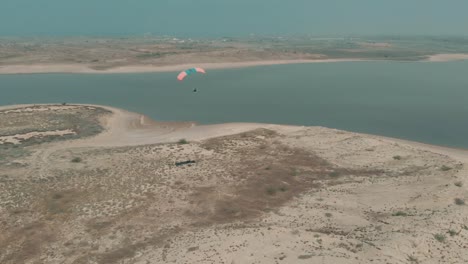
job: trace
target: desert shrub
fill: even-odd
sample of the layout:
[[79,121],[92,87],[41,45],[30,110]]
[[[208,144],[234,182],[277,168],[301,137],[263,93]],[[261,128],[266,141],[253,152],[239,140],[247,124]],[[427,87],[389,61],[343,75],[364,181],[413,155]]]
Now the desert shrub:
[[82,162],[82,159],[80,157],[76,157],[72,159],[71,162],[76,163]]
[[190,252],[195,251],[199,249],[199,246],[196,246],[188,248],[188,250],[186,251]]
[[450,230],[448,230],[448,234],[451,236],[459,235],[458,234],[458,232],[452,229]]
[[185,139],[180,139],[178,142],[178,144],[184,145],[182,144],[188,144],[189,142]]
[[419,260],[415,257],[411,255],[409,256],[408,257],[408,261],[412,263],[419,263]]
[[400,160],[403,158],[399,155],[397,155],[392,157],[394,158],[392,159],[396,160]]
[[456,205],[465,205],[465,201],[463,199],[457,198],[455,199],[454,200]]
[[269,195],[275,195],[276,193],[276,189],[273,187],[269,187],[266,189],[266,193]]
[[462,187],[463,186],[463,182],[459,181],[457,182],[455,182],[454,185],[458,187]]
[[298,176],[299,174],[299,170],[297,169],[293,169],[291,174],[293,175],[291,176]]
[[436,240],[442,243],[444,243],[446,240],[446,236],[442,234],[435,234],[434,237]]
[[405,212],[401,211],[398,211],[392,214],[394,216],[405,216],[409,215]]
[[443,171],[448,171],[452,169],[451,167],[444,165],[441,167],[442,172]]

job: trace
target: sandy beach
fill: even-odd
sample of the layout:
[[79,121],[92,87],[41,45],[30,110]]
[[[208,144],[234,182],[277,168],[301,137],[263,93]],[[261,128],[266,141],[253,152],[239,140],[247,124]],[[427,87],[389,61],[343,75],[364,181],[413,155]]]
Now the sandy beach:
[[[163,72],[174,72],[197,66],[207,69],[219,69],[238,68],[273,65],[294,64],[321,63],[347,62],[368,61],[376,61],[371,59],[357,58],[345,58],[341,59],[317,59],[295,60],[272,60],[256,61],[234,62],[198,63],[159,66],[141,65],[130,65],[100,70],[94,69],[89,65],[77,64],[44,64],[22,65],[12,65],[0,66],[0,74],[27,74],[50,73],[71,73],[104,74],[127,73]],[[468,60],[468,54],[438,54],[429,56],[423,61],[432,62],[443,62],[464,60]]]
[[430,56],[429,57],[428,61],[433,62],[447,62],[451,61],[468,60],[468,54],[439,54]]
[[214,69],[237,68],[272,65],[291,64],[318,63],[346,62],[353,61],[364,61],[361,59],[317,59],[315,60],[277,60],[236,62],[216,63],[200,63],[160,66],[136,65],[132,66],[132,65],[101,70],[92,69],[92,68],[86,65],[74,64],[52,64],[30,65],[16,65],[0,66],[0,74],[24,74],[47,73],[95,73],[102,74],[125,73],[163,72],[174,72],[197,66],[207,69]]

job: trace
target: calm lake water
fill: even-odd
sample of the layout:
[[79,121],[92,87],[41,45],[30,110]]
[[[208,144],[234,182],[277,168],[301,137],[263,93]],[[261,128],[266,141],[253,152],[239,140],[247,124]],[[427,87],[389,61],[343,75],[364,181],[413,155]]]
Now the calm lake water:
[[[207,75],[191,76],[182,83],[176,81],[175,73],[116,74],[108,75],[68,74],[0,75],[0,105],[27,103],[84,103],[109,105],[145,114],[157,120],[197,121],[201,123],[254,122],[305,125],[315,125],[400,138],[440,145],[468,148],[468,61],[443,63],[356,62],[285,65],[209,71]],[[197,88],[199,93],[193,93],[192,88]]]

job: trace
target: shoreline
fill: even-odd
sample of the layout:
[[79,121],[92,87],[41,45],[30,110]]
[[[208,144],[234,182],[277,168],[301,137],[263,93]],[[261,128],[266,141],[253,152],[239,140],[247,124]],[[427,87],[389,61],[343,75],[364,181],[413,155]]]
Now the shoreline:
[[[323,129],[329,131],[340,131],[388,142],[410,146],[419,149],[448,156],[463,163],[468,163],[468,149],[445,146],[379,135],[371,134],[318,126],[283,125],[277,124],[236,122],[205,125],[190,121],[174,121],[170,122],[154,120],[143,114],[128,111],[124,109],[104,105],[86,104],[67,104],[67,106],[88,106],[102,108],[113,112],[104,122],[105,131],[93,137],[75,140],[67,145],[80,147],[89,146],[116,147],[144,145],[175,142],[181,138],[196,141],[241,133],[260,128],[272,129],[278,131],[291,131],[300,130],[306,128]],[[0,111],[19,108],[25,108],[35,106],[61,106],[58,104],[24,104],[0,106]]]
[[364,59],[317,59],[315,60],[275,60],[255,61],[233,62],[200,63],[192,63],[172,65],[153,66],[149,65],[132,65],[115,67],[103,70],[92,69],[89,65],[75,64],[45,64],[23,65],[14,65],[0,66],[0,75],[17,74],[28,74],[51,73],[71,73],[94,74],[107,74],[130,73],[173,72],[181,71],[195,66],[204,68],[209,70],[216,69],[225,69],[242,68],[260,66],[291,64],[323,63],[365,61]]
[[[393,61],[391,60],[385,60],[358,58],[343,58],[341,59],[318,59],[296,60],[270,60],[254,61],[232,62],[200,63],[191,63],[172,65],[153,66],[149,65],[132,65],[116,67],[103,70],[97,70],[92,68],[88,65],[80,64],[43,64],[21,65],[12,65],[0,66],[0,75],[21,74],[65,73],[72,74],[72,73],[83,74],[107,74],[130,73],[145,73],[168,72],[175,72],[196,66],[210,70],[215,69],[229,69],[262,66],[293,64],[325,63],[344,62],[361,62],[384,61]],[[417,60],[413,62],[448,62],[453,61],[468,60],[468,54],[437,54],[427,56],[422,60]]]

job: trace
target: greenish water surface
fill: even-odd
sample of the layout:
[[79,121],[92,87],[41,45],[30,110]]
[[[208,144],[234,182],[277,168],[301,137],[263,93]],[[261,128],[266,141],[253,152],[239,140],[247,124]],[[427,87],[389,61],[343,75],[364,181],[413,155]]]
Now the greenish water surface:
[[[464,148],[468,148],[468,61],[441,63],[407,62],[348,62],[266,66],[237,69],[211,70],[205,75],[191,76],[181,83],[176,80],[176,73],[112,74],[46,74],[0,75],[0,105],[31,103],[56,103],[65,102],[109,105],[145,114],[157,120],[196,121],[201,123],[252,122],[321,126],[401,138],[433,144]],[[191,91],[197,87],[197,94]]]

